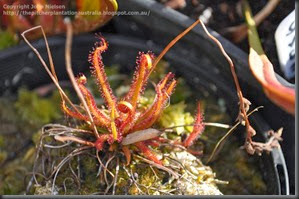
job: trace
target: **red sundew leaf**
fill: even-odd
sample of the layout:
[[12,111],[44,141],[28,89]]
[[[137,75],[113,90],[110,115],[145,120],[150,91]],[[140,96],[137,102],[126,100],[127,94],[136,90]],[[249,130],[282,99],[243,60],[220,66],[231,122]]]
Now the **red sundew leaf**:
[[191,146],[196,139],[201,135],[204,130],[205,126],[203,122],[203,116],[200,109],[200,103],[198,103],[197,109],[197,113],[196,118],[193,129],[191,133],[184,141],[184,146],[187,147]]
[[156,88],[157,95],[152,105],[139,117],[134,125],[130,130],[131,132],[139,130],[148,128],[158,119],[165,107],[166,106],[164,106],[172,93],[176,85],[176,80],[172,78],[175,76],[171,73],[168,73],[159,83]]
[[125,101],[121,101],[118,105],[118,108],[121,113],[125,113],[126,114],[121,114],[120,118],[122,119],[121,126],[120,124],[119,131],[121,132],[125,132],[129,129],[131,124],[135,117],[135,111],[130,103]]
[[140,96],[143,91],[148,79],[148,74],[152,66],[153,55],[149,53],[145,54],[141,53],[139,58],[137,60],[137,66],[132,83],[130,87],[130,89],[128,93],[125,97],[124,99],[129,102],[132,106],[133,107],[133,111],[135,111],[137,104],[137,102]]
[[90,54],[89,59],[92,64],[92,72],[96,78],[101,91],[102,96],[106,103],[109,110],[111,111],[111,110],[116,108],[116,98],[113,94],[110,85],[107,80],[107,76],[104,69],[104,65],[102,61],[102,57],[101,54],[108,48],[108,44],[104,38],[100,37],[101,42],[99,46],[95,48],[93,52]]
[[122,146],[122,151],[123,151],[126,158],[126,166],[128,166],[130,164],[131,160],[131,153],[128,147],[126,146]]
[[66,105],[64,100],[63,99],[61,106],[62,111],[68,115],[74,118],[85,121],[89,121],[89,120],[88,116],[82,114],[78,112],[73,111],[66,106],[68,105]]
[[140,53],[140,57],[136,60],[137,65],[133,80],[128,93],[124,98],[124,100],[119,102],[117,107],[121,113],[128,113],[126,114],[121,114],[120,116],[123,120],[122,125],[121,123],[120,130],[121,132],[126,131],[130,128],[130,124],[131,124],[135,117],[134,117],[136,110],[138,100],[142,92],[147,81],[146,75],[149,71],[152,65],[152,57],[149,53],[145,54],[144,53]]
[[99,109],[98,109],[94,98],[90,91],[83,85],[86,83],[86,77],[84,76],[80,76],[77,80],[78,85],[83,95],[86,100],[89,110],[90,108],[91,113],[93,116],[97,121],[97,125],[100,126],[105,126],[105,127],[109,126],[110,122],[111,122],[109,118]]
[[276,79],[272,64],[271,63],[268,59],[266,55],[258,55],[256,51],[252,48],[250,48],[249,61],[249,65],[252,72],[255,77],[263,87],[265,93],[270,100],[283,109],[289,113],[293,114],[294,116],[295,112],[295,90],[291,88],[284,86]]
[[135,143],[135,144],[138,148],[143,154],[145,157],[154,162],[160,165],[162,165],[162,163],[150,149],[150,148],[147,147],[144,142],[139,142]]
[[102,134],[96,141],[94,144],[97,150],[101,151],[103,148],[104,144],[108,139],[108,141],[111,140],[111,135],[107,134]]
[[[71,117],[76,118],[74,119],[82,120],[86,122],[90,122],[90,120],[88,116],[80,113],[76,111],[71,110],[65,103],[65,101],[62,101],[61,108],[63,112]],[[95,125],[102,126],[102,123],[101,122],[96,119],[98,118],[93,118],[94,120]]]

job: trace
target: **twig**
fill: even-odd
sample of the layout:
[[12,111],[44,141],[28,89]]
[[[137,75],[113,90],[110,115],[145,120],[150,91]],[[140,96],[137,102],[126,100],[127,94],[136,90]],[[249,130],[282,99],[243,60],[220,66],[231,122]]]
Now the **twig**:
[[[132,184],[132,180],[133,182],[138,190],[140,191],[138,192],[142,192],[144,195],[144,193],[139,187],[134,177],[133,178],[133,174],[131,175],[130,173],[125,166],[123,168],[126,173],[130,179],[131,181],[131,182],[129,186],[133,185]],[[132,172],[132,167],[131,169],[131,174]]]
[[100,164],[104,169],[104,171],[107,170],[111,176],[114,176],[112,172],[104,165],[100,158],[98,154],[99,152],[100,151],[96,151],[96,156],[98,160],[98,161]]
[[[230,126],[232,125],[219,123],[209,122],[204,122],[205,127],[206,126],[210,126],[215,127],[223,128],[227,129],[232,127]],[[164,131],[170,129],[172,129],[180,127],[195,126],[199,126],[201,125],[191,124],[185,124],[183,125],[177,125],[169,127],[163,128],[164,129],[159,129],[160,131]]]
[[[80,177],[76,174],[72,167],[71,162],[70,160],[69,163],[69,167],[71,171],[71,172],[73,175],[75,177],[78,188],[76,191],[76,192],[80,191],[78,190],[81,189]],[[78,155],[77,157],[79,157]]]
[[87,141],[81,139],[73,136],[64,136],[56,135],[55,134],[54,139],[61,142],[72,141],[76,142],[80,144],[85,145],[92,147],[96,146],[95,145],[94,143]]
[[[63,96],[62,100],[64,99],[73,107],[76,112],[80,113],[78,110],[68,97],[60,86],[58,82],[58,79],[55,73],[55,70],[51,68],[54,67],[53,64],[51,54],[48,54],[50,60],[51,69],[54,74],[52,74],[44,60],[41,56],[37,49],[29,42],[25,35],[27,33],[39,28],[42,30],[46,44],[47,45],[48,45],[47,40],[47,39],[45,36],[42,26],[38,26],[31,28],[23,32],[21,35],[22,36],[24,40],[33,51],[39,59],[46,71],[52,80],[55,85],[58,89],[60,94]],[[48,46],[47,46],[48,53],[49,53],[48,47],[49,48]]]
[[149,164],[154,166],[169,173],[170,174],[176,179],[180,178],[179,177],[179,175],[170,169],[166,167],[156,163],[152,161],[146,159],[138,155],[134,154],[132,155],[134,156]]
[[117,163],[116,168],[114,181],[112,195],[115,195],[115,191],[117,183],[118,176],[119,170],[119,158],[117,158]]
[[[243,24],[236,26],[224,28],[226,29],[221,33],[231,38],[233,42],[239,43],[240,42],[246,37],[248,32],[247,31],[248,29],[246,23],[243,23]],[[277,6],[280,1],[281,0],[269,0],[267,4],[253,17],[254,21],[257,26],[261,24],[273,11]]]
[[63,182],[64,191],[64,195],[66,195],[67,191],[66,182],[68,180],[72,180],[73,183],[74,181],[74,179],[70,177],[66,177]]
[[[107,186],[107,187],[104,194],[105,195],[107,194],[109,190],[113,185],[114,179],[115,179],[115,175],[112,175],[113,179],[114,178],[110,184],[108,183],[106,171],[108,170],[104,170],[104,175]],[[115,155],[114,155],[110,157],[107,161],[105,165],[105,166],[107,169],[109,164],[115,157]]]
[[51,177],[54,173],[53,181],[51,191],[52,195],[53,194],[55,186],[55,182],[58,174],[60,170],[64,165],[66,163],[72,159],[74,157],[83,153],[86,149],[91,148],[88,146],[84,146],[86,147],[83,147],[76,149],[63,159],[54,170],[51,175]]
[[[207,164],[213,159],[215,155],[217,150],[220,145],[233,131],[240,123],[241,125],[241,122],[239,121],[218,141],[211,154],[209,158],[206,163]],[[263,108],[263,106],[259,106],[261,107],[258,107],[251,111],[248,115],[249,116],[260,109],[261,108]]]
[[217,127],[227,129],[231,128],[232,126],[228,124],[224,124],[211,122],[204,122],[204,125],[207,126]]
[[183,37],[195,27],[200,21],[201,20],[198,20],[196,21],[190,26],[185,30],[173,39],[163,50],[155,60],[151,69],[149,73],[147,74],[150,75],[151,73],[155,68],[159,62],[163,57],[169,50],[172,47]]
[[73,31],[71,22],[69,18],[65,18],[65,22],[67,30],[66,35],[66,42],[65,53],[66,69],[67,71],[72,84],[77,94],[87,113],[91,123],[92,128],[93,127],[96,138],[98,138],[100,137],[94,122],[93,118],[89,109],[83,95],[78,86],[72,69],[71,62],[71,53],[72,39]]
[[238,78],[237,77],[237,76],[233,62],[224,49],[222,45],[219,41],[219,40],[209,33],[204,24],[199,19],[199,21],[205,32],[209,37],[211,39],[215,42],[221,51],[224,56],[227,60],[230,66],[231,71],[234,81],[237,90],[237,94],[239,99],[240,104],[239,108],[243,118],[244,119],[247,133],[246,141],[245,143],[249,142],[250,144],[252,141],[251,137],[253,136],[253,129],[250,124],[249,122],[245,108],[246,107],[248,107],[247,101],[249,102],[248,100],[244,98],[242,93]]
[[57,146],[56,144],[56,146],[47,144],[44,144],[44,147],[49,148],[55,149],[59,149],[70,145],[72,142],[70,142],[60,145]]

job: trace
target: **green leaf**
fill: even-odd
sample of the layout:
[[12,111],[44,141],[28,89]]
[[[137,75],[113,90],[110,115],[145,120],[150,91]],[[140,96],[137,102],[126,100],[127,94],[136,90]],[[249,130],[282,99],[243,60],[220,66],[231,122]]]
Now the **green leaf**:
[[247,0],[243,0],[245,1],[242,1],[243,5],[243,10],[245,17],[246,22],[248,27],[248,38],[250,47],[254,49],[259,55],[264,54],[265,54],[262,47],[258,33],[254,19],[253,20],[251,9],[249,4]]
[[256,27],[255,23],[253,19],[250,7],[248,1],[244,0],[243,3],[244,14],[248,28],[248,36],[250,48],[249,59],[249,63],[250,69],[252,73],[264,89],[264,92],[271,101],[289,113],[295,115],[295,89],[287,87],[281,84],[277,79],[272,64],[268,58],[265,54],[262,47]]

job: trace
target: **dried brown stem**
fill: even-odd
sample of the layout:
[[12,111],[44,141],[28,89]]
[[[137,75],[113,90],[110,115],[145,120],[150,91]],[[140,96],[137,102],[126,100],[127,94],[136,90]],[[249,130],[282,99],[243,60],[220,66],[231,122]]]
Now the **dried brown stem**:
[[93,147],[95,146],[94,143],[87,141],[81,139],[73,136],[64,136],[56,135],[54,136],[55,140],[62,142],[71,141],[72,141],[76,142],[80,144],[89,146]]
[[282,137],[281,137],[283,129],[284,128],[280,128],[277,132],[275,132],[272,130],[268,131],[268,136],[270,136],[270,137],[266,143],[256,142],[252,141],[252,143],[244,146],[242,147],[245,148],[248,152],[248,153],[252,154],[257,153],[259,156],[263,154],[261,153],[264,151],[268,152],[268,153],[272,151],[273,148],[277,148],[280,147],[279,141],[282,141]]
[[252,134],[250,130],[251,126],[249,122],[245,108],[244,98],[242,93],[241,89],[237,76],[233,62],[224,49],[222,45],[219,41],[220,40],[216,39],[213,35],[212,36],[206,28],[204,24],[200,19],[199,21],[205,32],[217,45],[221,51],[224,56],[227,60],[230,66],[231,71],[233,78],[237,91],[238,96],[240,104],[240,111],[242,114],[245,121],[246,128],[247,132],[247,135],[246,142],[248,141],[250,144],[252,141],[251,136],[252,138]]
[[98,161],[104,169],[105,170],[107,170],[109,174],[113,177],[115,175],[104,165],[99,156],[99,152],[97,150],[96,152],[96,156]]
[[118,176],[119,170],[119,158],[117,158],[117,162],[115,175],[114,179],[113,188],[112,195],[115,195],[115,191],[116,189]]
[[54,174],[52,185],[51,191],[52,193],[53,194],[55,186],[55,182],[57,177],[60,170],[63,166],[66,163],[72,159],[72,158],[85,152],[86,149],[90,148],[90,146],[83,146],[85,147],[78,148],[73,151],[67,156],[62,160],[60,162],[55,168],[52,173],[50,177],[52,177]]
[[[58,89],[61,96],[62,95],[63,96],[62,100],[64,100],[64,99],[73,107],[76,112],[80,113],[76,107],[71,101],[60,86],[58,82],[58,79],[56,75],[55,71],[51,54],[48,53],[50,53],[48,44],[47,39],[44,33],[42,26],[38,26],[31,28],[23,32],[21,35],[22,36],[24,40],[28,45],[34,52],[39,59],[46,71],[52,80],[55,85]],[[29,42],[25,35],[25,34],[34,30],[38,29],[39,27],[42,31],[44,36],[44,38],[47,48],[48,54],[52,72],[49,69],[49,68],[42,57],[41,56],[37,49]],[[53,74],[51,73],[54,72]]]
[[201,20],[198,20],[196,21],[190,26],[185,30],[173,39],[163,50],[155,60],[152,68],[151,69],[151,70],[148,75],[152,74],[151,73],[155,68],[159,62],[163,57],[169,50],[171,48],[183,37],[195,27],[200,21]]
[[[211,122],[203,122],[204,125],[207,126],[222,128],[227,129],[231,128],[232,126],[228,124],[217,123]],[[162,131],[164,132],[168,130],[174,129],[179,127],[196,126],[197,126],[197,125],[193,123],[194,124],[187,124],[177,125],[173,126],[160,129],[157,130]],[[174,131],[169,131],[172,132]]]
[[270,15],[277,6],[280,1],[281,0],[269,0],[267,4],[264,6],[262,10],[261,10],[254,16],[254,20],[257,26],[267,17]]
[[[236,26],[226,28],[223,34],[230,36],[233,41],[237,43],[243,40],[247,35],[247,26],[244,22],[243,24]],[[273,11],[277,6],[280,1],[281,0],[269,0],[267,4],[253,17],[254,21],[257,26],[263,22]]]
[[[239,121],[218,141],[211,154],[206,163],[207,165],[210,161],[211,162],[212,159],[214,159],[216,152],[220,150],[217,150],[223,142],[234,130],[237,126],[241,124],[241,122]],[[259,106],[261,107],[258,107],[253,110],[249,113],[248,112],[248,116],[249,116],[260,109],[261,108],[263,108],[263,106]]]
[[86,102],[83,95],[78,86],[72,69],[71,60],[71,51],[72,41],[73,31],[71,22],[69,18],[66,18],[65,21],[67,31],[66,34],[66,42],[65,53],[66,69],[67,71],[72,84],[77,94],[87,113],[91,123],[92,128],[94,129],[94,133],[97,138],[99,138],[100,137],[94,122],[93,118]]
[[179,175],[172,170],[166,167],[156,163],[152,161],[142,157],[138,155],[133,154],[133,156],[134,156],[145,162],[158,168],[167,172],[172,175],[175,179],[178,179],[179,177]]

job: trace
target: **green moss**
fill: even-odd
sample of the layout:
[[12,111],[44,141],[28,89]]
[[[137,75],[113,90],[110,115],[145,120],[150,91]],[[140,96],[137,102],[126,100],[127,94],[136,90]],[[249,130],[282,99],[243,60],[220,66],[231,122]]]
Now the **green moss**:
[[[184,102],[180,102],[180,103],[172,105],[169,105],[163,112],[159,120],[160,125],[166,128],[169,127],[184,125],[189,124],[193,124],[194,120],[193,116],[189,112],[185,112],[185,110],[187,106]],[[184,127],[178,127],[174,129],[178,135],[181,135],[183,132],[188,131],[186,132],[191,132],[193,128],[192,126],[186,126]]]
[[252,177],[252,186],[253,190],[257,190],[255,191],[262,194],[266,194],[265,193],[267,189],[266,185],[261,176],[257,173],[255,173]]
[[31,138],[35,144],[39,143],[39,138],[42,132],[38,131],[44,124],[54,121],[61,117],[60,106],[60,97],[58,92],[54,92],[51,96],[46,98],[40,97],[33,91],[30,91],[26,89],[20,89],[17,98],[15,99],[11,97],[0,98],[0,114],[1,126],[0,131],[4,133],[0,139],[1,150],[0,148],[1,164],[5,160],[8,155],[14,157],[13,159],[6,161],[4,165],[1,165],[0,174],[0,194],[23,194],[25,189],[24,184],[24,180],[25,174],[32,171],[32,167],[35,156],[35,145],[30,143]]
[[32,135],[32,140],[36,146],[37,144],[38,146],[41,136],[41,131],[39,131],[35,133]]
[[155,94],[154,90],[146,90],[142,96],[140,97],[139,102],[139,106],[144,107],[148,107],[153,103],[156,93]]
[[42,125],[58,119],[61,115],[61,113],[59,109],[60,103],[60,97],[57,91],[50,97],[52,98],[42,98],[40,97],[34,92],[29,91],[25,89],[19,89],[18,94],[18,99],[15,105],[16,108],[18,113],[23,120],[27,121],[31,124],[38,125]]
[[3,151],[0,150],[0,165],[6,160],[7,156],[7,152]]
[[7,31],[2,31],[0,28],[0,50],[10,47],[16,44],[17,44],[17,40],[15,39],[13,34]]
[[[187,99],[192,96],[192,91],[183,78],[180,77],[176,79],[178,83],[175,89],[175,91],[171,96],[170,100],[171,104],[175,104],[183,101]],[[193,99],[194,101],[194,98]]]
[[0,136],[0,150],[3,146],[4,148],[4,142],[5,144],[4,138],[1,134]]

